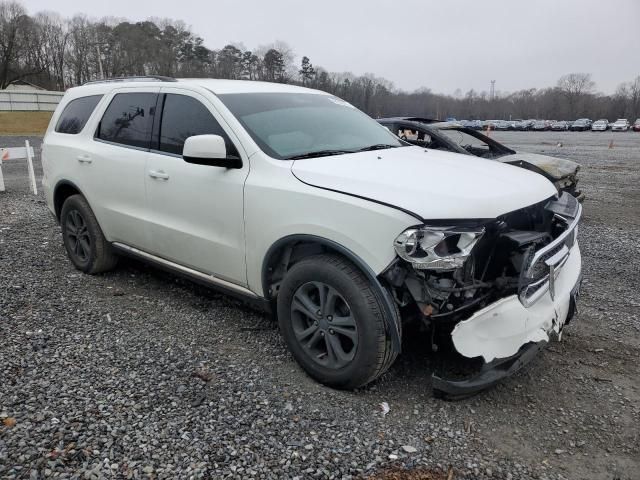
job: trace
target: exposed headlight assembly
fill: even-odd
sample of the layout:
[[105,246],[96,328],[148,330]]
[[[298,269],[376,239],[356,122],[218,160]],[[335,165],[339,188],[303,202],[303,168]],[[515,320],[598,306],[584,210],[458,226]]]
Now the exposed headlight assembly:
[[411,263],[415,269],[444,270],[452,270],[462,267],[476,244],[485,232],[485,228],[438,227],[424,226],[419,228],[412,228],[405,231],[397,237],[394,243],[394,247],[398,255],[403,259]]

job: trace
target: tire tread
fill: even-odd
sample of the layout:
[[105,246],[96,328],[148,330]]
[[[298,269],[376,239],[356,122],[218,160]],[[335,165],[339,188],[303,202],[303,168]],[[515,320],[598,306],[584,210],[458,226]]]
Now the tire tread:
[[94,242],[95,252],[92,256],[88,265],[84,272],[92,275],[112,270],[116,265],[118,261],[118,257],[110,243],[106,239],[91,208],[83,195],[79,194],[75,194],[67,198],[63,205],[60,219],[65,218],[66,210],[70,208],[74,203],[81,209],[89,230],[92,234]]
[[306,264],[316,265],[320,262],[339,270],[350,279],[361,293],[367,307],[376,319],[367,327],[375,328],[376,350],[373,362],[361,367],[361,375],[356,375],[350,380],[335,386],[347,389],[359,388],[371,382],[383,374],[391,365],[398,354],[393,346],[391,337],[386,330],[385,313],[383,305],[384,299],[379,298],[370,282],[357,266],[341,255],[332,253],[324,253],[305,258],[296,263],[292,268],[300,268]]

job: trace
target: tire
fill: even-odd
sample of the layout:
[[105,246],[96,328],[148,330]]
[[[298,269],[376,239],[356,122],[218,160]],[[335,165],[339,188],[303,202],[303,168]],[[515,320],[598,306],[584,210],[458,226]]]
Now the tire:
[[281,332],[293,356],[305,371],[316,380],[333,388],[350,389],[360,387],[374,380],[386,371],[394,361],[397,354],[386,331],[383,305],[370,282],[358,268],[342,256],[331,254],[323,254],[303,259],[291,267],[280,286],[277,301],[278,320]]
[[116,266],[118,259],[112,247],[105,238],[95,216],[86,200],[82,195],[77,194],[66,198],[61,211],[60,220],[64,244],[68,257],[77,269],[89,274],[95,274],[111,270]]

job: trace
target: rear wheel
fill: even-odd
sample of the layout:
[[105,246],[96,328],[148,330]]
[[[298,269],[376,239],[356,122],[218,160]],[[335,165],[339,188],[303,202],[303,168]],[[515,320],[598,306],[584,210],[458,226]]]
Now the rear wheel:
[[396,357],[385,329],[384,310],[369,281],[356,266],[339,255],[325,254],[302,259],[291,268],[281,284],[277,300],[278,321],[285,341],[298,362],[309,375],[320,382],[336,388],[356,388],[370,382],[386,371]]
[[70,259],[76,268],[86,273],[95,274],[110,270],[116,265],[118,259],[111,246],[105,238],[95,217],[87,201],[82,195],[77,194],[69,197],[65,200],[61,211],[60,220],[65,248]]

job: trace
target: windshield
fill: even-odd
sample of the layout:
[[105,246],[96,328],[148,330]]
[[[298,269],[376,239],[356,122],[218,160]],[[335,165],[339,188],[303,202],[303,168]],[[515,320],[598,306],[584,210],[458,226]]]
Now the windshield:
[[219,98],[239,121],[263,151],[274,158],[289,159],[315,157],[383,148],[406,146],[387,129],[348,103],[336,97],[321,94],[299,93],[260,93],[221,94]]
[[[478,132],[463,128],[450,128],[446,127],[438,128],[437,126],[431,128],[444,137],[450,142],[456,145],[463,152],[465,151],[476,156],[486,158],[498,158],[505,155],[516,153],[503,145]],[[439,148],[437,141],[433,141],[434,145],[429,145],[428,148]]]

